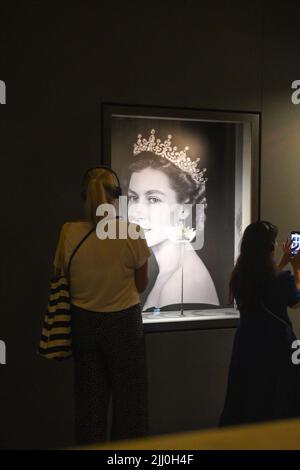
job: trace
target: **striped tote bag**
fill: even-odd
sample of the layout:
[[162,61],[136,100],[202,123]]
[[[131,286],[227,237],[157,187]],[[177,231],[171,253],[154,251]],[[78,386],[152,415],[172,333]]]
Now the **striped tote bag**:
[[48,306],[43,325],[38,352],[44,357],[48,359],[52,359],[61,360],[66,359],[72,356],[71,318],[71,312],[69,282],[67,276],[56,276],[51,280]]
[[71,305],[70,286],[69,275],[71,263],[74,256],[82,244],[94,230],[94,228],[87,233],[74,250],[70,258],[67,269],[67,274],[57,274],[51,279],[50,286],[50,292],[47,310],[44,321],[38,349],[38,353],[45,358],[49,359],[62,360],[69,359],[72,355],[72,343],[71,320]]

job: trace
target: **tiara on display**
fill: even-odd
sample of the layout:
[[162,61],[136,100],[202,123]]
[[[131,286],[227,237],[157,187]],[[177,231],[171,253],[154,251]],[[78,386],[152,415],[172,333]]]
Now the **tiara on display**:
[[164,142],[155,138],[155,129],[152,129],[148,140],[142,137],[142,134],[138,134],[138,140],[134,145],[133,154],[137,155],[145,151],[151,152],[158,156],[164,157],[183,171],[188,172],[197,185],[204,184],[208,180],[204,175],[206,171],[206,167],[201,170],[197,168],[197,165],[200,160],[200,157],[192,161],[186,154],[190,147],[186,146],[184,150],[178,151],[176,146],[172,147],[171,143],[172,135],[169,134]]

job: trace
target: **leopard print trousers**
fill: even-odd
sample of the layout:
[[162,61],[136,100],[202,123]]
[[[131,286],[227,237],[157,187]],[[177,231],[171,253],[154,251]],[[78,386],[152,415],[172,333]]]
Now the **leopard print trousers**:
[[[147,376],[145,350],[145,344],[140,305],[138,304],[125,310],[117,312],[91,312],[72,305],[71,311],[72,317],[72,342],[75,378],[74,382],[75,396],[75,438],[76,444],[81,444],[104,441],[108,438],[115,440],[145,436],[148,430],[147,407]],[[110,398],[112,402],[111,433],[108,429],[108,414]]]

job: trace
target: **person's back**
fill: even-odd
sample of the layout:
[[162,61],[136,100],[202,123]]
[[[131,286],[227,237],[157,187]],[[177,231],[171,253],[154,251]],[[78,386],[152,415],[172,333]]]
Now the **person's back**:
[[[142,238],[132,239],[128,233],[128,223],[121,219],[110,220],[116,225],[116,237],[112,238],[99,239],[95,230],[82,245],[72,260],[70,273],[72,304],[83,309],[98,312],[110,312],[122,310],[140,302],[135,282],[135,271],[143,266],[147,259],[149,252]],[[90,223],[85,221],[67,223],[66,229],[65,250],[65,259],[66,265],[76,246],[92,227]],[[118,233],[127,234],[126,238],[120,238]]]
[[[272,233],[265,232],[264,222],[253,224],[246,229],[241,246],[241,254],[234,269],[231,281],[231,289],[237,301],[240,312],[240,320],[235,336],[231,359],[225,403],[220,422],[221,425],[228,425],[292,417],[300,414],[300,397],[299,393],[300,379],[300,370],[292,362],[292,345],[296,338],[289,319],[287,311],[288,306],[295,308],[300,306],[300,291],[296,286],[294,276],[288,271],[280,271],[275,265],[273,258],[277,230],[270,225]],[[254,253],[261,249],[263,261],[253,256],[252,249]],[[289,258],[285,255],[285,262],[280,264],[282,269],[287,263]],[[263,280],[260,284],[257,280],[260,275]]]
[[[75,423],[75,436],[77,444],[87,443],[104,440],[109,436],[107,419],[110,394],[112,394],[113,411],[111,437],[117,439],[138,437],[147,434],[147,377],[145,357],[145,345],[139,295],[148,285],[147,260],[151,253],[147,245],[140,227],[132,224],[129,232],[127,222],[116,218],[114,209],[113,216],[105,217],[108,208],[114,208],[115,202],[121,194],[119,179],[111,169],[98,167],[88,170],[83,179],[82,197],[85,203],[86,217],[83,221],[64,223],[54,263],[56,271],[62,271],[69,274],[72,328],[72,350],[74,359]],[[109,234],[108,238],[102,237],[100,228],[110,227],[106,223],[115,224],[115,232]],[[138,231],[138,237],[129,236]]]

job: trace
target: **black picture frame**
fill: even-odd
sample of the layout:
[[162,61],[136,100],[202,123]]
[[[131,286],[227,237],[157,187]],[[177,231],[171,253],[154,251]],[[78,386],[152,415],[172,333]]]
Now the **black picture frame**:
[[[149,122],[149,131],[155,121],[159,123],[164,130],[170,124],[184,134],[186,128],[190,136],[195,128],[200,127],[215,148],[225,148],[223,142],[230,142],[228,154],[234,154],[234,158],[225,169],[222,165],[223,152],[215,152],[219,156],[211,166],[208,178],[209,183],[212,189],[214,183],[214,198],[208,193],[208,206],[214,214],[215,219],[225,219],[219,224],[222,228],[220,236],[227,236],[228,240],[234,236],[234,259],[236,259],[241,234],[246,225],[260,218],[260,113],[256,112],[225,110],[216,110],[170,107],[107,103],[102,103],[102,125],[101,129],[102,149],[101,163],[111,167],[118,173],[122,186],[125,181],[125,193],[126,191],[126,178],[127,152],[131,153],[129,141],[134,142],[132,131],[136,124],[135,138],[140,131],[140,126],[145,127]],[[232,201],[226,207],[232,206],[233,191],[232,187],[226,190],[226,186],[219,188],[220,182],[224,180],[224,173],[231,187],[234,183],[234,215],[227,215],[218,210],[218,205],[223,205],[226,197]],[[220,281],[219,276],[215,274],[217,290],[222,301],[216,313],[220,312],[220,308],[233,308],[226,301],[226,288],[224,279]],[[209,215],[209,221],[206,238],[210,239],[217,230]],[[211,259],[219,249],[215,249],[211,255],[204,253],[204,261],[209,264],[217,263],[216,259]],[[190,309],[204,310],[205,305],[187,304]],[[232,220],[234,227],[229,228],[225,221],[226,217]],[[240,200],[243,209],[240,214],[235,211]],[[118,154],[119,162],[114,156],[119,148],[126,157]],[[223,259],[221,266],[228,265],[228,260]],[[163,325],[152,327],[154,332]],[[170,316],[168,328],[173,321]],[[116,131],[116,121],[120,130]],[[205,317],[206,324],[209,319]],[[124,159],[124,164],[119,164]],[[222,319],[222,327],[225,325]],[[180,326],[176,323],[176,329]],[[230,273],[226,272],[227,278]],[[237,235],[237,224],[239,226]]]

